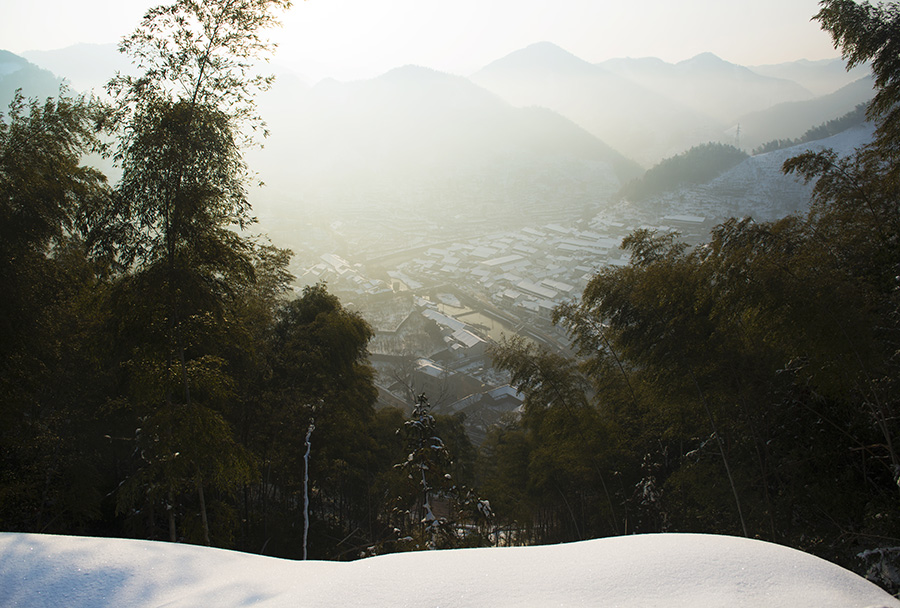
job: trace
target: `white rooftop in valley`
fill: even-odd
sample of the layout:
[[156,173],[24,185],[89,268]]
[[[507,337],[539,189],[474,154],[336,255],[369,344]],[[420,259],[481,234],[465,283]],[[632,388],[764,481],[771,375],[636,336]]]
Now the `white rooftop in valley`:
[[705,218],[700,216],[686,215],[668,215],[662,219],[668,221],[673,221],[685,223],[692,223],[699,224],[705,221]]

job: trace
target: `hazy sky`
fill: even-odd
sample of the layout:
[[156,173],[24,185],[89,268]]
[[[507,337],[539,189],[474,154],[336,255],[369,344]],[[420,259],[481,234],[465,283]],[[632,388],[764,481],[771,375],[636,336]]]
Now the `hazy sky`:
[[[510,52],[539,41],[550,41],[589,61],[598,62],[609,58],[654,56],[673,63],[708,51],[736,64],[753,65],[838,56],[829,37],[810,19],[819,9],[817,0],[310,0],[296,2],[284,19],[284,28],[272,34],[280,43],[277,61],[288,64],[314,80],[329,75],[342,80],[371,77],[398,66],[411,63],[465,75]],[[114,42],[134,29],[146,8],[163,2],[156,0],[9,0],[0,11],[0,48],[16,52],[59,49],[80,42]]]

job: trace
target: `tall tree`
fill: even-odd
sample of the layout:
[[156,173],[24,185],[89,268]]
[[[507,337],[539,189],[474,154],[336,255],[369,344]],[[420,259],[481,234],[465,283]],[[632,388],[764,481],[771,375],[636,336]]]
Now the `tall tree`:
[[815,181],[810,222],[821,242],[828,243],[824,254],[832,265],[854,284],[862,299],[859,305],[879,319],[870,332],[860,335],[852,328],[838,327],[854,359],[858,373],[853,385],[882,437],[896,480],[900,481],[900,448],[897,444],[898,430],[892,422],[897,419],[898,400],[896,343],[900,332],[900,302],[896,296],[900,271],[900,210],[896,203],[900,190],[900,109],[900,61],[898,57],[900,34],[900,4],[893,2],[874,5],[846,0],[824,0],[816,18],[831,35],[850,67],[870,61],[875,78],[876,94],[868,108],[868,116],[876,125],[876,139],[848,158],[839,158],[833,151],[809,152],[788,160],[784,166],[785,172],[799,174],[808,181]]
[[7,289],[0,307],[0,351],[15,344],[18,328],[26,328],[28,313],[40,302],[28,300],[31,289],[39,280],[41,270],[34,265],[46,260],[55,247],[84,226],[81,220],[92,205],[100,205],[107,194],[105,177],[97,170],[81,164],[83,155],[100,146],[93,126],[100,117],[99,107],[88,99],[70,97],[64,89],[58,97],[41,102],[35,99],[27,100],[17,93],[6,116],[0,113],[0,280]]
[[[149,323],[138,333],[144,337],[131,358],[132,395],[144,419],[141,474],[131,477],[139,487],[154,489],[150,501],[166,500],[170,540],[176,540],[175,499],[188,481],[196,489],[201,518],[199,540],[211,542],[204,489],[207,483],[226,490],[246,481],[250,467],[221,411],[231,392],[232,381],[222,358],[221,328],[226,325],[233,296],[255,279],[254,260],[266,251],[238,232],[252,223],[246,191],[251,179],[240,153],[251,131],[262,126],[254,111],[254,92],[267,87],[272,79],[252,74],[254,60],[272,47],[262,36],[263,30],[277,24],[276,12],[290,7],[290,0],[182,0],[149,10],[135,33],[123,40],[119,50],[131,56],[142,73],[138,77],[118,76],[107,87],[118,99],[113,119],[122,130],[115,157],[123,170],[116,201],[96,238],[97,246],[111,252],[128,275],[122,281],[125,303],[138,305]],[[122,508],[131,508],[139,495],[130,485],[122,495]]]
[[[372,369],[367,360],[367,345],[373,334],[370,325],[356,313],[345,309],[337,298],[321,284],[305,288],[301,296],[279,306],[266,338],[267,352],[266,373],[253,388],[252,414],[247,417],[242,435],[262,463],[263,477],[248,490],[246,519],[250,522],[251,547],[265,546],[268,553],[286,557],[300,557],[302,545],[295,522],[303,520],[304,487],[309,484],[309,550],[311,556],[332,558],[356,554],[370,544],[379,533],[373,495],[376,477],[393,463],[395,439],[374,438],[380,423],[373,407],[377,396]],[[309,459],[308,478],[304,455],[306,451],[305,432],[315,420],[314,446]]]
[[895,148],[900,140],[900,108],[896,107],[900,95],[900,6],[897,2],[859,3],[853,0],[821,0],[819,11],[814,18],[832,37],[835,47],[841,51],[849,69],[869,62],[875,79],[875,95],[869,105],[867,112],[869,118],[878,123],[878,139],[876,143],[883,150]]
[[100,487],[95,450],[99,444],[95,420],[105,387],[97,345],[96,291],[100,286],[101,268],[87,261],[80,238],[91,210],[103,206],[109,193],[103,174],[83,164],[83,156],[100,146],[94,131],[101,110],[93,100],[71,97],[63,88],[57,98],[30,101],[17,94],[5,116],[0,113],[0,283],[5,291],[0,301],[0,523],[1,528],[11,530],[68,531],[81,530],[98,515]]

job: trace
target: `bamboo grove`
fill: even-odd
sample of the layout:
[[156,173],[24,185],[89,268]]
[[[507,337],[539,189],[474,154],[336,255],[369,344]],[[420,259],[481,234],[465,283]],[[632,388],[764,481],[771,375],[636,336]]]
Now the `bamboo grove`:
[[[118,75],[109,82],[110,104],[62,93],[44,103],[17,96],[0,125],[0,278],[4,287],[0,371],[0,530],[129,536],[201,543],[289,557],[345,558],[392,549],[400,537],[426,542],[420,525],[397,515],[404,492],[419,495],[394,466],[407,458],[403,414],[398,410],[375,411],[376,390],[366,354],[372,328],[319,284],[292,296],[287,252],[248,232],[254,221],[246,195],[252,179],[241,152],[265,126],[256,112],[254,95],[272,82],[252,72],[256,61],[272,50],[262,35],[291,4],[286,0],[182,1],[152,9],[120,48],[139,68],[136,76]],[[79,162],[90,151],[111,156],[122,174],[116,184]],[[460,420],[445,420],[442,427],[460,437]],[[313,442],[316,456],[303,460]],[[311,521],[308,538],[301,523]]]

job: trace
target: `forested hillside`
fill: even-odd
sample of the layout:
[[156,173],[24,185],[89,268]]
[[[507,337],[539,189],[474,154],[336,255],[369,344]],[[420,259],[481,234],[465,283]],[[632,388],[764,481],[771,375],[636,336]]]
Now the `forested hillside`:
[[735,166],[748,157],[746,153],[730,145],[717,143],[709,143],[693,147],[684,153],[665,159],[646,172],[643,176],[628,183],[619,193],[619,197],[637,201],[641,201],[679,187],[706,183]]
[[754,155],[761,154],[798,145],[827,138],[853,127],[863,124],[866,120],[866,104],[861,104],[852,111],[838,118],[826,122],[808,130],[801,137],[794,139],[778,139],[768,142],[753,150]]
[[56,95],[63,80],[46,69],[42,69],[20,57],[9,52],[0,50],[0,103],[5,107],[14,96],[17,90],[22,89],[29,91],[29,94],[43,98]]

